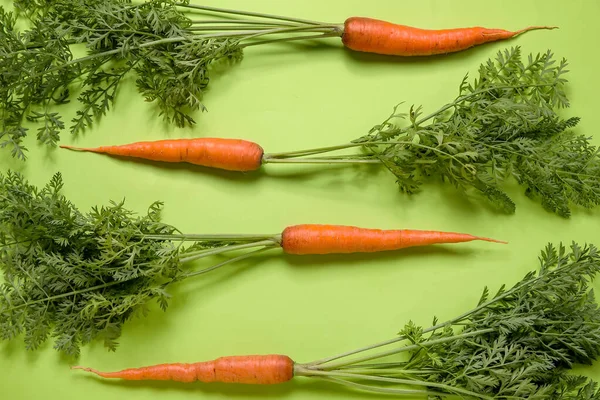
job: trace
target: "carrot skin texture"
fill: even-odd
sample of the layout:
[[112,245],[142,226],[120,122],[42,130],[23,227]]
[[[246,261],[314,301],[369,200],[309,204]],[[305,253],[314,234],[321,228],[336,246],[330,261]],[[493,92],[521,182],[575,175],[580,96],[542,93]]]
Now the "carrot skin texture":
[[263,385],[268,385],[286,382],[293,378],[294,362],[289,357],[282,355],[251,355],[247,356],[233,356],[223,357],[210,361],[194,363],[182,363],[162,364],[137,368],[132,368],[114,372],[103,372],[83,367],[73,367],[73,369],[82,369],[96,374],[104,378],[131,380],[165,380],[189,383],[197,381],[208,383],[214,382]]
[[261,167],[264,150],[258,144],[244,140],[216,138],[197,138],[195,139],[182,139],[139,142],[124,145],[110,146],[103,146],[95,148],[80,148],[62,145],[61,148],[107,154],[117,156],[130,157],[163,162],[184,162],[207,167],[242,172],[255,170]]
[[350,226],[305,224],[287,227],[282,233],[281,246],[285,253],[299,255],[320,254],[364,253],[397,250],[410,247],[449,243],[458,243],[479,240],[502,243],[502,241],[474,236],[468,234],[449,232],[414,230],[391,230],[369,229]]
[[342,38],[343,45],[352,50],[386,55],[405,56],[427,56],[461,51],[485,43],[508,39],[530,30],[539,29],[552,29],[556,27],[549,27],[533,26],[514,32],[501,29],[491,29],[479,27],[433,30],[421,29],[380,20],[361,17],[352,17],[345,20]]

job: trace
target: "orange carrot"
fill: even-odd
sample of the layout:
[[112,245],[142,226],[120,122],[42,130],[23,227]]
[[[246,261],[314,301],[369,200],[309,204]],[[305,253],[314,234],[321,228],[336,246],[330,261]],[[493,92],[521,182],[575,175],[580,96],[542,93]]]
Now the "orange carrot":
[[479,240],[506,244],[506,242],[489,238],[479,237],[461,233],[417,230],[390,230],[368,229],[350,226],[305,224],[287,227],[282,234],[281,245],[284,251],[289,254],[327,254],[342,253],[375,252],[395,250],[411,247],[448,243],[458,243]]
[[212,361],[193,363],[182,363],[162,364],[137,368],[126,369],[118,372],[101,372],[94,369],[78,366],[72,367],[72,369],[80,369],[94,373],[104,378],[114,378],[126,380],[168,380],[182,382],[191,382],[198,381],[206,383],[214,382],[265,385],[281,383],[291,380],[294,374],[294,362],[289,357],[282,355],[250,355],[248,356],[236,356],[222,357]]
[[360,17],[352,17],[345,20],[342,41],[347,48],[357,51],[399,56],[425,56],[462,51],[477,45],[495,41],[508,39],[531,30],[542,29],[554,29],[557,27],[539,26],[532,26],[513,32],[501,29],[490,29],[478,27],[436,30],[429,30],[416,28],[375,19]]
[[132,157],[156,161],[169,162],[183,162],[215,168],[234,171],[250,171],[258,169],[261,165],[264,152],[261,146],[255,143],[243,140],[235,139],[209,138],[162,140],[151,142],[139,142],[117,146],[103,146],[96,148],[81,148],[63,145],[59,147],[73,150],[94,152],[118,156]]

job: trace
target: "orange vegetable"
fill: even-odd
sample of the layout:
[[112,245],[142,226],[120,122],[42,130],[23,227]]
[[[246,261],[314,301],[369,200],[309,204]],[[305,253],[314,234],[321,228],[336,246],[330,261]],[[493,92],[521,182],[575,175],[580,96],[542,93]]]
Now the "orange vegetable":
[[261,165],[264,151],[258,144],[244,140],[216,138],[199,138],[193,139],[162,140],[150,142],[138,142],[125,145],[113,146],[103,146],[95,148],[81,148],[63,145],[59,147],[74,150],[101,153],[117,156],[131,157],[155,161],[170,162],[182,162],[234,171],[250,171],[258,169]]
[[399,56],[425,56],[457,52],[485,43],[508,39],[531,30],[542,29],[553,29],[557,27],[539,26],[532,26],[513,32],[501,29],[491,29],[480,27],[434,30],[421,29],[370,18],[358,17],[352,17],[345,20],[342,41],[345,47],[357,51]]
[[287,227],[282,234],[281,246],[286,253],[293,254],[322,254],[368,252],[375,252],[395,250],[412,247],[446,243],[458,243],[479,240],[501,243],[507,243],[498,240],[474,236],[468,234],[449,232],[414,230],[390,230],[368,229],[350,226],[305,224]]
[[133,368],[115,372],[101,372],[94,369],[77,366],[71,369],[80,369],[94,373],[104,378],[116,378],[126,380],[168,380],[182,382],[191,382],[198,381],[206,383],[215,382],[227,383],[256,384],[264,385],[282,383],[293,379],[294,363],[289,357],[282,355],[250,355],[248,356],[236,356],[222,357],[212,361],[193,363],[182,363],[162,364],[137,368]]

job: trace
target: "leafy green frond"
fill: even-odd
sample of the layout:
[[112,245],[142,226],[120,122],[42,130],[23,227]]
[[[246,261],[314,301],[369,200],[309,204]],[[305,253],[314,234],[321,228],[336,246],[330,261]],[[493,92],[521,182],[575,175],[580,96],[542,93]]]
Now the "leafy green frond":
[[558,116],[557,109],[570,106],[564,90],[567,61],[557,62],[550,51],[535,56],[531,55],[524,61],[519,48],[515,47],[501,52],[480,66],[478,76],[471,82],[465,77],[459,87],[459,96],[452,102],[422,118],[423,108],[412,106],[407,114],[410,125],[403,127],[392,122],[399,114],[396,108],[388,119],[376,126],[366,135],[353,142],[362,144],[396,176],[400,190],[409,193],[417,192],[425,181],[436,179],[449,183],[466,193],[474,190],[503,212],[514,213],[515,203],[502,188],[504,181],[513,178],[524,187],[526,195],[537,200],[548,210],[564,217],[570,216],[572,204],[590,209],[600,203],[600,151],[585,137],[571,132],[580,120],[576,117],[565,119]]
[[108,206],[94,208],[89,214],[83,214],[60,193],[63,183],[60,174],[56,174],[44,188],[38,189],[25,181],[21,175],[11,172],[0,178],[0,266],[4,274],[4,283],[0,291],[0,330],[4,339],[10,339],[22,333],[28,348],[35,349],[50,337],[55,339],[55,348],[75,356],[81,346],[96,338],[102,338],[109,349],[114,349],[122,325],[138,310],[153,300],[157,300],[162,308],[166,308],[169,296],[163,285],[174,280],[179,275],[178,250],[170,241],[141,239],[143,234],[163,235],[173,233],[175,228],[159,222],[160,203],[153,204],[145,216],[136,216],[121,203],[112,203]]
[[[26,150],[21,143],[28,132],[22,125],[25,120],[41,122],[42,126],[38,130],[38,141],[54,147],[66,126],[55,106],[67,101],[70,95],[69,87],[81,87],[81,92],[77,99],[80,105],[70,127],[71,134],[81,133],[104,115],[114,103],[118,89],[127,76],[137,75],[137,87],[147,101],[155,102],[166,121],[181,126],[193,124],[192,112],[206,109],[201,100],[209,81],[209,72],[214,62],[234,62],[240,60],[242,52],[238,38],[202,38],[189,31],[192,22],[178,7],[185,2],[155,0],[134,4],[128,0],[88,0],[80,2],[66,1],[20,0],[15,2],[15,8],[30,18],[31,28],[21,32],[15,27],[16,16],[0,8],[0,131],[0,147],[10,147],[14,156],[24,159]],[[84,58],[73,59],[70,46],[78,43],[85,44],[88,52]]]

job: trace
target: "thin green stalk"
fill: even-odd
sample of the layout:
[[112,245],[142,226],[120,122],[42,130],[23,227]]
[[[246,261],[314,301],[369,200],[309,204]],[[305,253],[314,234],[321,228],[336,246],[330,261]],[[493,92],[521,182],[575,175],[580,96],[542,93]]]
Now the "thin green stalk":
[[290,23],[278,21],[278,22],[272,21],[274,22],[263,22],[250,20],[231,19],[227,20],[191,20],[192,25],[213,24],[233,24],[256,25],[262,25],[285,26],[299,26],[296,24]]
[[263,159],[263,163],[273,163],[306,164],[379,164],[382,162],[377,159],[338,159],[316,158],[303,158],[298,159]]
[[509,85],[505,86],[498,86],[485,89],[478,90],[468,94],[459,97],[454,101],[443,106],[436,111],[422,118],[415,122],[417,126],[442,113],[447,110],[468,99],[477,95],[488,92],[493,90],[510,89],[516,89],[534,87],[543,87],[554,86],[557,84],[553,83],[554,84],[526,84],[513,86]]
[[[522,284],[517,284],[517,285],[503,293],[454,318],[430,327],[423,330],[423,334],[429,333],[448,326],[454,325],[471,316],[476,314],[480,311],[485,309],[491,305],[513,294],[513,293],[521,288]],[[398,336],[398,337],[361,348],[325,358],[309,363],[303,365],[310,367],[315,367],[343,358],[392,344],[405,340],[406,340],[406,336]],[[541,278],[539,277],[532,281],[535,282]],[[566,267],[560,267],[556,270],[564,269]]]
[[350,143],[340,145],[323,147],[289,152],[271,153],[265,154],[264,157],[269,159],[278,158],[289,158],[305,156],[319,154],[339,150],[360,146],[363,144]]
[[185,30],[190,32],[213,31],[238,31],[246,29],[247,30],[261,30],[272,29],[275,27],[272,25],[267,25],[245,26],[236,26],[232,25],[228,26],[213,26],[207,25],[209,26],[193,27],[188,28]]
[[[322,32],[327,33],[338,32],[340,26],[336,25],[324,25],[316,27],[312,26],[290,27],[263,30],[262,32],[251,34],[239,40],[244,40],[253,39],[261,36],[273,34],[287,33],[300,32]],[[292,38],[282,38],[282,40],[288,40]]]
[[256,247],[267,246],[274,246],[280,244],[273,240],[265,240],[263,241],[253,242],[245,244],[223,246],[223,247],[207,250],[205,250],[189,254],[185,257],[180,258],[180,262],[183,264],[188,262],[215,255],[227,252],[239,250]]
[[15,241],[3,244],[4,245],[0,246],[0,249],[3,248],[11,246],[25,243],[29,243],[32,242],[33,239],[28,239],[30,240],[19,241]]
[[84,289],[72,291],[70,292],[52,296],[24,303],[7,309],[6,312],[25,307],[35,304],[46,302],[48,302],[59,299],[72,296],[89,292],[110,287],[116,285],[126,282],[127,280],[121,281],[115,281],[98,285]]
[[[46,74],[57,71],[78,63],[83,63],[95,59],[122,53],[124,49],[121,48],[93,54],[65,62],[66,63],[45,70],[41,73],[30,75],[22,79],[27,80],[37,78]],[[128,49],[130,51],[140,49],[157,45],[178,42],[188,40],[188,38],[182,37],[173,37],[144,43],[138,46],[132,47]],[[17,83],[22,85],[22,82]],[[10,88],[16,85],[11,85]]]
[[[427,375],[432,373],[428,371],[412,370],[394,369],[382,368],[341,368],[337,371],[349,371],[352,373],[370,375],[401,375],[405,376],[418,375]],[[355,366],[360,367],[360,365]]]
[[280,240],[280,234],[261,235],[257,234],[236,234],[232,235],[224,234],[169,234],[165,235],[142,235],[142,238],[146,239],[167,240],[196,241],[251,241],[272,239],[275,240]]
[[324,25],[324,23],[320,22],[303,19],[295,18],[262,13],[244,11],[221,8],[205,6],[190,4],[182,4],[180,3],[176,6],[187,8],[213,12],[237,15],[247,16],[261,18],[278,20],[283,21],[294,22],[303,24],[318,25]]
[[382,382],[394,383],[398,384],[431,387],[445,390],[451,393],[461,394],[487,400],[493,400],[492,397],[479,394],[465,389],[453,387],[448,385],[439,383],[415,380],[367,375],[356,374],[344,372],[332,371],[317,371],[297,369],[295,372],[297,371],[299,376],[309,376],[314,375],[345,378],[368,380]]
[[[304,150],[296,152],[265,154],[262,159],[268,162],[293,162],[291,161],[283,161],[288,159],[305,157],[305,156],[325,153],[336,150],[346,149],[356,147],[363,147],[379,145],[408,145],[426,149],[439,153],[451,158],[464,167],[464,163],[453,155],[443,151],[437,148],[410,141],[369,141],[371,142],[351,143],[343,145],[319,148]],[[365,155],[358,154],[356,155],[348,155],[346,160],[352,160],[363,159]],[[381,162],[378,158],[372,162]]]
[[406,339],[406,336],[400,336],[395,338],[388,340],[376,343],[372,345],[358,349],[346,352],[333,356],[328,357],[321,359],[308,363],[302,365],[306,367],[318,366],[323,364],[349,356],[374,349],[392,344]]
[[330,33],[325,33],[312,35],[308,35],[288,38],[281,38],[265,40],[255,42],[239,44],[242,49],[243,48],[260,45],[278,42],[287,42],[301,40],[307,40],[324,38],[335,37],[339,37],[339,32],[332,32]]
[[182,276],[180,279],[181,280],[200,275],[204,274],[219,268],[228,264],[230,264],[244,259],[249,258],[257,254],[271,249],[275,247],[274,245],[269,245],[271,246],[266,246],[260,249],[255,250],[230,259],[223,262],[207,268],[203,269],[199,271],[188,273]]
[[[394,141],[371,141],[367,142],[353,142],[335,146],[330,146],[289,152],[271,153],[265,155],[265,157],[270,159],[279,158],[293,158],[319,154],[356,147],[372,145],[381,145],[408,144],[426,148],[435,151],[440,151],[439,149],[410,142]],[[494,90],[505,89],[514,89],[532,87],[540,87],[553,86],[553,84],[548,84],[528,85],[502,86],[479,90],[469,94],[461,96],[452,102],[447,104],[430,114],[416,121],[415,125],[419,125],[438,115],[462,102],[467,100],[472,97]],[[404,128],[399,131],[400,134],[409,128]],[[452,155],[442,152],[446,155],[450,156]]]
[[[127,49],[128,51],[137,50],[163,44],[180,42],[197,38],[207,39],[212,38],[223,37],[246,36],[239,40],[249,39],[265,35],[294,32],[328,30],[339,28],[335,25],[323,25],[316,27],[312,26],[306,27],[290,27],[270,29],[257,33],[254,31],[247,31],[227,32],[212,34],[198,35],[192,38],[189,38],[181,36],[157,40],[144,43]],[[93,54],[69,61],[62,64],[45,70],[41,73],[31,75],[23,79],[33,79],[78,63],[83,63],[98,58],[110,56],[121,53],[125,50],[120,48]],[[22,82],[17,83],[22,85]],[[11,85],[11,87],[16,85]]]
[[357,389],[370,392],[379,393],[398,395],[409,395],[432,396],[442,396],[447,395],[444,393],[426,390],[410,389],[389,388],[367,385],[333,377],[323,376],[314,376],[313,378],[347,386]]
[[94,32],[125,33],[135,34],[141,36],[146,36],[154,38],[158,40],[162,40],[164,38],[160,36],[149,32],[133,30],[122,29],[104,28],[91,28],[77,25],[73,27],[75,28],[92,32]]
[[367,356],[359,357],[355,359],[346,361],[342,361],[323,366],[320,364],[319,369],[328,371],[352,364],[356,364],[393,355],[426,347],[438,344],[450,342],[457,339],[475,336],[482,334],[493,332],[495,330],[491,328],[472,332],[464,333],[448,337],[429,341],[422,343],[405,346],[399,348],[386,351]]

